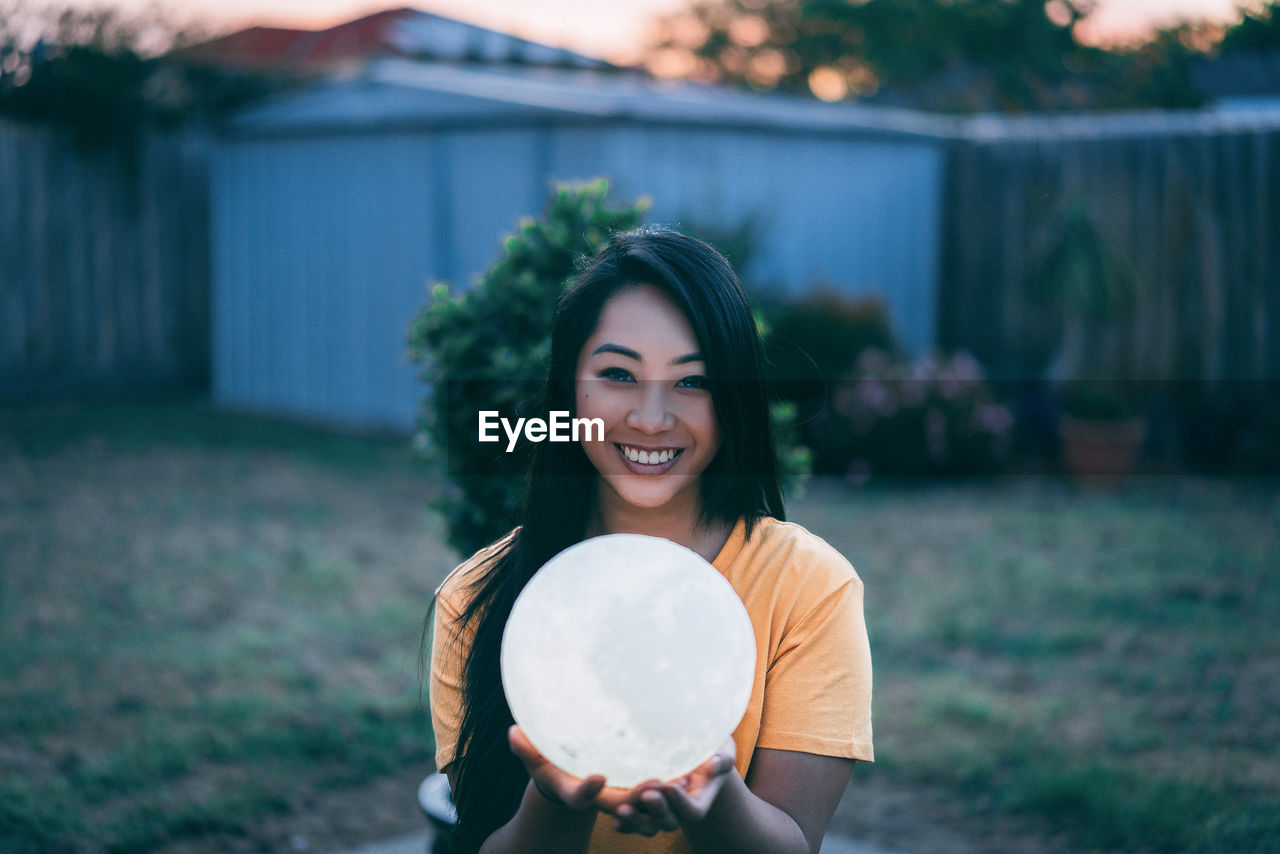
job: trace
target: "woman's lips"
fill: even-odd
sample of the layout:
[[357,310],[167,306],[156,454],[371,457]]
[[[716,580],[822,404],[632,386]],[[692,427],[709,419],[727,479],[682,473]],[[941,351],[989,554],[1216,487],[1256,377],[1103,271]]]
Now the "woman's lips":
[[[632,460],[624,450],[624,446],[618,443],[614,443],[619,455],[630,472],[641,475],[660,475],[670,470],[677,463],[684,449],[672,448],[664,450],[671,452],[671,458],[662,463],[645,463]],[[645,451],[658,457],[659,451]]]

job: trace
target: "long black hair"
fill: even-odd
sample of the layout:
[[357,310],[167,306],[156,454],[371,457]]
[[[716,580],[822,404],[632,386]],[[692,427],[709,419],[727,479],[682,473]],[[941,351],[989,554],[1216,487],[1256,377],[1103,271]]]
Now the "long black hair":
[[[623,287],[646,284],[664,291],[682,311],[695,333],[704,358],[721,439],[720,448],[700,479],[703,524],[723,523],[731,526],[743,518],[748,536],[761,516],[784,517],[764,379],[762,349],[750,305],[740,281],[725,258],[707,243],[666,228],[648,227],[612,236],[609,246],[590,262],[558,302],[551,338],[549,369],[540,404],[542,418],[552,411],[575,412],[575,374],[580,351],[596,328],[604,304]],[[515,813],[529,778],[524,766],[509,748],[506,733],[513,721],[501,683],[499,655],[503,630],[517,596],[536,571],[554,555],[583,539],[596,499],[596,472],[579,444],[546,442],[535,445],[518,526],[508,548],[490,560],[469,586],[469,601],[451,635],[456,642],[467,625],[474,625],[474,637],[464,665],[464,703],[456,753],[454,798],[459,818],[453,842],[460,851],[474,851]]]

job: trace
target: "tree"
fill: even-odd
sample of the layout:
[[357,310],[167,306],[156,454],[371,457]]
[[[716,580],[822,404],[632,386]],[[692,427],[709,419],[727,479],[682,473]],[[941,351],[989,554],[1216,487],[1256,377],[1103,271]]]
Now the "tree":
[[1280,47],[1280,2],[1270,0],[1259,5],[1254,5],[1243,9],[1242,20],[1225,34],[1221,46],[1224,51],[1233,50],[1274,50]]
[[1081,44],[1073,36],[1074,26],[1092,12],[1091,0],[826,0],[697,0],[686,10],[663,21],[654,59],[657,67],[765,90],[777,89],[835,100],[861,98],[946,111],[1057,109],[1146,105],[1189,106],[1199,102],[1174,59],[1189,50],[1176,38],[1140,51],[1114,52]]
[[0,0],[0,115],[69,128],[80,143],[90,147],[134,142],[145,125],[173,124],[193,114],[233,105],[266,90],[258,81],[226,81],[211,73],[186,68],[167,59],[168,52],[207,37],[209,28],[196,22],[181,22],[159,8],[130,12],[118,7],[102,6],[94,8],[27,6],[20,0]]

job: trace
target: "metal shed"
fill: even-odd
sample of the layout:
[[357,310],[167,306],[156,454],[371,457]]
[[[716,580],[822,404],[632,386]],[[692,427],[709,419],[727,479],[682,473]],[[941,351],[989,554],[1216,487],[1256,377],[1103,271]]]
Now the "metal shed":
[[818,104],[605,72],[436,65],[387,60],[352,78],[332,81],[240,114],[225,127],[212,168],[212,379],[214,400],[225,406],[355,427],[412,428],[423,392],[405,355],[408,324],[435,279],[465,286],[496,257],[501,239],[522,216],[542,211],[552,182],[610,176],[619,199],[651,196],[650,221],[731,227],[753,218],[763,229],[751,278],[798,291],[819,284],[885,299],[897,333],[908,350],[926,351],[935,341],[942,196],[947,143],[956,130],[953,120],[881,108]]

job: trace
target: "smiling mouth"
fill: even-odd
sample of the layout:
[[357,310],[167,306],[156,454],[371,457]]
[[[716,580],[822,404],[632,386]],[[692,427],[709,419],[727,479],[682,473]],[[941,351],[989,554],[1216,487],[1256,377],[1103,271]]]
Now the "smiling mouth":
[[669,448],[657,450],[644,450],[616,443],[615,445],[626,459],[635,464],[659,466],[671,462],[683,453],[684,448]]

